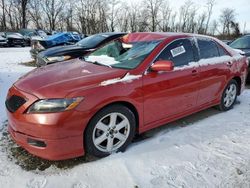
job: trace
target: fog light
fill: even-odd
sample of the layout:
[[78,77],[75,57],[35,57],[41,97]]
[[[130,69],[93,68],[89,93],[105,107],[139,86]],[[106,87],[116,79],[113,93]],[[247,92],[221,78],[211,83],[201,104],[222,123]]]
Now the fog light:
[[36,140],[29,138],[27,140],[28,144],[33,145],[31,146],[42,147],[46,147],[47,146],[45,142],[37,140]]

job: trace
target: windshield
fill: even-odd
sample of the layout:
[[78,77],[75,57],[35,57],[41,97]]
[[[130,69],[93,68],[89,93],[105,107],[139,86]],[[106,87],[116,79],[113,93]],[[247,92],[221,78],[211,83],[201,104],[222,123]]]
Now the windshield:
[[23,37],[23,35],[19,33],[12,32],[8,32],[5,34],[10,35],[14,35],[18,36]]
[[116,40],[109,43],[95,51],[91,53],[87,56],[85,57],[85,61],[86,61],[97,64],[105,65],[110,67],[126,69],[133,69],[137,67],[153,50],[161,41],[144,41],[129,43],[124,43],[120,40]]
[[88,37],[87,37],[83,39],[77,43],[76,44],[83,47],[90,48],[94,48],[100,43],[108,37],[105,35],[93,35]]
[[238,39],[237,39],[230,44],[230,47],[234,48],[238,48],[243,49],[250,48],[250,35],[246,36],[244,36]]

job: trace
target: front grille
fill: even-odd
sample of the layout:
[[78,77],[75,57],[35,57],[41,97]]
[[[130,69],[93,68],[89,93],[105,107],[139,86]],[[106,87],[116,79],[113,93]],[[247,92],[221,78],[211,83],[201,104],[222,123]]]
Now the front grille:
[[24,41],[20,39],[17,39],[12,41],[15,43],[22,43]]
[[14,95],[12,96],[8,99],[6,100],[5,105],[6,103],[6,108],[11,112],[13,113],[19,109],[26,101],[25,99],[19,96]]

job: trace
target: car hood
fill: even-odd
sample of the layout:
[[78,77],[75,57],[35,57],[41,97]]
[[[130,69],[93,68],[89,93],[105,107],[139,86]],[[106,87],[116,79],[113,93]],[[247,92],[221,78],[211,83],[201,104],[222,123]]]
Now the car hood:
[[127,73],[127,70],[111,68],[104,66],[96,65],[82,61],[78,59],[72,60],[50,65],[43,67],[35,69],[29,73],[19,79],[14,85],[14,86],[23,91],[34,95],[41,99],[46,98],[54,98],[65,97],[71,93],[80,90],[90,89],[95,87],[100,86],[101,82],[111,79],[122,77]]
[[1,36],[0,35],[0,40],[6,40],[6,38],[5,38]]
[[22,36],[14,35],[10,34],[12,35],[8,35],[7,38],[18,39],[23,39],[23,37]]
[[63,55],[68,52],[80,50],[86,50],[89,48],[85,48],[81,46],[75,45],[69,45],[65,46],[61,46],[53,47],[39,53],[39,56],[42,57],[49,57],[54,56]]

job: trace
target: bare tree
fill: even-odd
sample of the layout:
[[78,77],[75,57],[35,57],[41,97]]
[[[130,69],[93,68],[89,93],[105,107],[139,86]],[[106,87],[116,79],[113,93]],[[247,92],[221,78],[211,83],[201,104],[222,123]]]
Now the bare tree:
[[160,26],[160,30],[165,31],[163,32],[170,31],[170,19],[172,12],[171,8],[168,2],[166,1],[165,3],[164,1],[160,9],[162,17],[161,24],[158,26]]
[[22,28],[26,28],[27,24],[26,14],[27,12],[27,5],[29,1],[30,0],[20,0],[21,8],[22,21],[21,22]]
[[44,27],[42,15],[43,14],[42,9],[41,2],[42,4],[41,0],[30,0],[29,5],[28,12],[31,20],[35,27],[39,29],[43,29]]
[[178,31],[178,25],[176,23],[177,12],[174,12],[171,16],[170,21],[171,19],[170,24],[170,31],[174,32]]
[[59,17],[60,17],[63,10],[65,4],[64,0],[43,0],[45,1],[41,4],[42,6],[42,8],[45,14],[47,19],[48,19],[49,24],[49,28],[50,30],[54,30],[56,29],[56,25],[58,22]]
[[130,9],[129,16],[129,21],[130,31],[133,32],[138,31],[139,20],[138,19],[139,15],[138,6],[136,4],[132,4]]
[[20,6],[20,2],[14,0],[10,0],[5,2],[5,7],[6,21],[8,24],[7,28],[12,30],[16,30],[20,29],[21,25],[21,15]]
[[63,16],[61,16],[62,19],[60,20],[62,25],[62,29],[64,25],[64,27],[65,27],[67,31],[71,31],[75,30],[73,21],[74,19],[74,7],[76,6],[76,2],[74,1],[69,1],[67,4],[67,5],[64,10]]
[[[185,0],[182,6],[176,11],[172,8],[167,0],[147,0],[139,1],[113,0],[72,0],[68,1],[64,0],[0,0],[0,30],[16,30],[27,27],[51,30],[77,30],[86,34],[92,34],[101,32],[114,31],[135,32],[140,31],[189,32],[193,33],[210,34],[214,35],[219,34],[229,35],[231,33],[238,35],[239,31],[239,25],[236,21],[235,16],[235,11],[232,9],[223,9],[220,17],[210,23],[215,4],[215,0],[206,0],[205,4],[205,10],[202,12],[198,11],[198,6],[191,0]],[[221,25],[222,33],[219,30]]]
[[123,7],[118,13],[117,18],[117,20],[118,30],[126,32],[130,31],[129,30],[129,18],[131,7],[128,5],[124,3],[120,5]]
[[149,12],[150,18],[151,20],[149,26],[150,24],[150,30],[154,32],[154,30],[155,32],[159,23],[158,16],[160,9],[161,5],[162,7],[163,0],[145,0],[144,2],[146,6],[146,8]]
[[204,28],[206,17],[207,17],[206,12],[203,12],[198,18],[197,23],[197,27],[198,25],[197,30],[198,28],[197,32],[200,34],[204,34],[205,32],[205,26]]
[[223,9],[221,14],[220,17],[220,21],[222,25],[223,29],[222,33],[223,35],[227,34],[225,35],[230,35],[230,26],[232,22],[235,22],[235,11],[234,9],[226,8],[224,9]]
[[104,32],[109,30],[107,22],[108,18],[109,7],[108,6],[107,0],[80,0],[76,9],[76,15],[79,29],[84,33],[89,34],[100,32]]
[[240,32],[239,23],[233,22],[232,20],[231,24],[231,28],[233,33],[233,37],[235,38],[239,37],[241,33]]
[[6,17],[5,13],[6,15],[5,10],[5,0],[1,0],[2,15],[1,25],[1,29],[4,30],[6,30]]
[[217,31],[218,33],[218,27],[219,25],[217,21],[215,20],[213,20],[211,26],[210,33],[211,35],[215,35],[216,33]]
[[104,32],[108,31],[107,15],[108,7],[105,1],[103,2],[104,1],[98,3],[98,13],[99,17],[97,18],[98,20],[98,29],[100,32]]
[[185,1],[184,5],[181,6],[179,10],[179,31],[185,32],[189,32],[187,30],[189,23],[190,19],[193,15],[195,11],[194,3],[192,1],[188,0],[186,1]]
[[215,5],[215,0],[207,0],[207,5],[206,3],[207,9],[207,13],[208,11],[207,16],[207,20],[205,30],[205,34],[206,34],[208,30],[209,24],[211,17],[214,5]]
[[115,31],[115,28],[117,24],[116,21],[117,21],[116,19],[120,8],[118,6],[120,2],[121,1],[115,0],[110,0],[110,12],[109,16],[110,26],[110,31],[113,32]]

